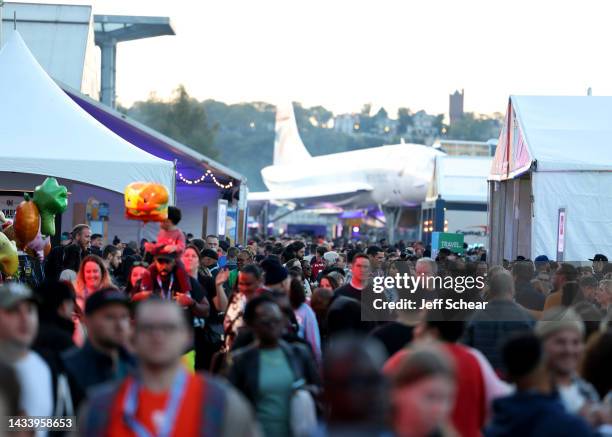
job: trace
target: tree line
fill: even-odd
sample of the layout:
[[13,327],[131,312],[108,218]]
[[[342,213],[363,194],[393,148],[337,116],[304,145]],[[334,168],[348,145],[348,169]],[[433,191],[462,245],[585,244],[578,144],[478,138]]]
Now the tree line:
[[[154,129],[239,172],[247,177],[250,191],[266,190],[259,171],[272,163],[274,136],[275,106],[264,102],[229,104],[213,100],[199,101],[188,94],[187,90],[181,84],[174,92],[170,99],[161,99],[152,93],[147,100],[134,103],[130,108],[119,107],[120,111]],[[408,108],[399,108],[395,118],[391,119],[384,108],[373,114],[371,105],[367,103],[355,117],[359,120],[358,129],[350,133],[340,131],[332,127],[334,116],[332,112],[321,106],[307,108],[298,103],[293,103],[299,132],[310,153],[315,156],[398,143],[403,139],[407,142],[423,143],[425,138],[413,138],[406,135],[416,130],[410,128],[418,114],[423,115],[424,111],[413,112]],[[451,126],[444,124],[444,114],[435,115],[430,119],[435,136],[463,140],[485,141],[498,136],[501,119],[501,113],[490,117],[466,112],[463,118]],[[385,130],[379,130],[385,124]]]

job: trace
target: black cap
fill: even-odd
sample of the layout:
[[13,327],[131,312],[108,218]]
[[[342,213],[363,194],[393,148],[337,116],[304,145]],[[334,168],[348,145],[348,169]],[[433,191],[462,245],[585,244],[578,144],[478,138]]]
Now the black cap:
[[88,298],[85,304],[85,314],[90,315],[102,308],[111,304],[119,304],[123,305],[127,308],[130,308],[130,300],[124,293],[114,288],[108,288],[97,291]]
[[608,259],[605,255],[601,254],[595,254],[594,258],[588,260],[595,262],[599,262],[601,261],[608,262]]
[[265,273],[265,285],[271,285],[280,283],[285,280],[288,276],[288,270],[280,264],[280,262],[275,259],[271,258],[265,258],[261,263],[261,267]]
[[219,242],[219,246],[223,251],[227,252],[227,250],[231,247],[229,243],[225,240],[220,240]]
[[211,258],[215,260],[218,260],[218,255],[216,251],[212,249],[204,249],[203,251],[202,249],[201,256],[203,257],[207,257]]

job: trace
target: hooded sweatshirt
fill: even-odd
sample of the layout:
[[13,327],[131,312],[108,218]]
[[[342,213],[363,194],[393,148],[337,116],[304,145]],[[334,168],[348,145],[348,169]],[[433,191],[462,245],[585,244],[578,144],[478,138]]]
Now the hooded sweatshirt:
[[513,436],[528,437],[545,437],[549,436],[562,437],[593,436],[594,432],[582,418],[566,412],[560,400],[558,393],[547,395],[531,391],[522,391],[506,397],[498,399],[493,403],[493,419],[484,432],[486,437],[509,437]]

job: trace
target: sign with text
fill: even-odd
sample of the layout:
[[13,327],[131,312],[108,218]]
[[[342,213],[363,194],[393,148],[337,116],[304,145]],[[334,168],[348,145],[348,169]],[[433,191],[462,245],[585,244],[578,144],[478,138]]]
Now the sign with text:
[[217,236],[225,236],[226,234],[227,219],[228,201],[223,199],[218,199],[217,220]]
[[559,208],[558,213],[558,223],[557,246],[557,254],[556,261],[564,261],[564,255],[567,225],[566,212],[566,208]]
[[5,216],[6,220],[14,220],[16,209],[19,204],[24,200],[24,192],[15,192],[14,194],[11,192],[3,192],[0,196],[0,209]]
[[436,257],[440,249],[445,248],[449,249],[452,253],[463,254],[464,250],[463,243],[464,245],[464,234],[456,233],[432,232],[432,258]]

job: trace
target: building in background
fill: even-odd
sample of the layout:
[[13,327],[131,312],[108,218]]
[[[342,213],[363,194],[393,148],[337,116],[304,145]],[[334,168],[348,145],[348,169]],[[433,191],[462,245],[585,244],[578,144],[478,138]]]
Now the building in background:
[[462,88],[461,93],[457,91],[449,96],[449,113],[450,125],[452,125],[462,118],[464,113],[464,91]]
[[[6,42],[16,28],[37,62],[45,71],[84,112],[72,105],[67,105],[82,118],[92,117],[100,121],[94,126],[125,146],[136,146],[140,155],[144,150],[150,158],[155,157],[176,163],[168,181],[160,181],[176,194],[176,205],[183,209],[182,229],[195,235],[217,234],[229,236],[233,242],[244,243],[246,228],[246,178],[230,169],[182,144],[132,120],[100,102],[101,72],[102,64],[97,42],[102,44],[105,38],[115,38],[116,42],[172,32],[168,17],[93,16],[92,6],[12,3],[5,3],[3,8],[2,33],[0,43]],[[107,213],[102,233],[109,242],[116,234],[123,240],[137,239],[137,223],[123,219],[123,193],[111,192],[94,184],[77,186],[74,180],[60,179],[70,189],[72,207],[62,217],[61,230],[68,230],[77,223],[88,223],[93,226],[87,211],[90,204],[103,204]],[[25,192],[35,186],[30,179],[14,176],[11,171],[4,171],[0,176],[0,191]],[[138,231],[142,237],[154,238],[158,227],[154,223]],[[33,177],[44,178],[51,171],[43,165]],[[114,57],[115,49],[113,45],[112,50],[111,78],[110,85],[114,83]],[[103,89],[109,97],[114,98],[114,87]],[[11,144],[3,144],[0,137],[0,150],[15,146]],[[76,135],[75,130],[65,129],[65,136]],[[9,107],[1,108],[3,101],[0,94],[0,108],[10,112]],[[86,136],[82,141],[83,146],[89,145]],[[122,157],[123,153],[116,151],[115,156]],[[68,176],[63,172],[56,177]]]
[[334,131],[346,134],[353,134],[359,127],[359,116],[355,114],[341,114],[334,117]]
[[432,145],[451,156],[486,156],[490,157],[494,156],[498,140],[496,139],[491,139],[485,142],[479,141],[451,140],[453,139],[439,139]]
[[421,143],[427,145],[432,145],[439,134],[438,130],[435,124],[436,120],[436,116],[427,114],[423,109],[413,115],[412,120],[412,124],[406,127],[405,137],[411,142]]
[[101,66],[100,51],[96,48],[94,38],[92,7],[87,5],[76,5],[13,3],[6,2],[2,9],[2,35],[0,35],[0,46],[6,41],[16,27],[37,61],[52,78],[71,87],[92,98],[98,100],[100,89],[100,70]]

